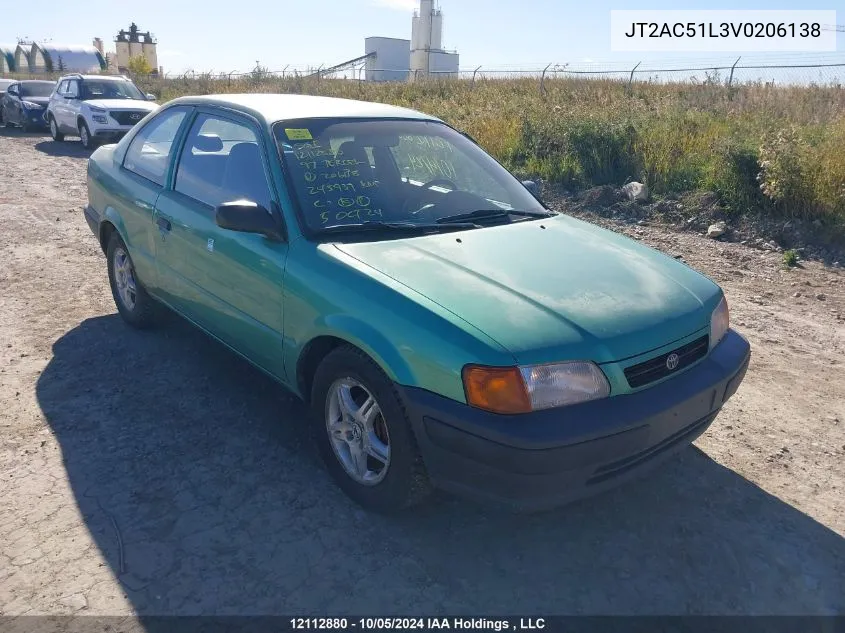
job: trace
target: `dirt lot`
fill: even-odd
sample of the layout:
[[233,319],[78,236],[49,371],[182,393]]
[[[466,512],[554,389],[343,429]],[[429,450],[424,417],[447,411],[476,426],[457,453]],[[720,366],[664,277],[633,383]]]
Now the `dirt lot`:
[[257,371],[176,319],[160,330],[139,334],[118,319],[108,290],[104,258],[83,219],[86,155],[79,145],[5,131],[0,133],[0,580],[0,614],[73,614],[440,613],[845,614],[845,272],[812,262],[784,271],[778,254],[638,224],[616,228],[683,259],[717,280],[727,290],[734,326],[751,340],[754,357],[744,385],[695,448],[631,485],[550,513],[528,516],[511,515],[442,495],[424,508],[401,518],[373,517],[360,511],[329,482],[306,438],[303,407]]

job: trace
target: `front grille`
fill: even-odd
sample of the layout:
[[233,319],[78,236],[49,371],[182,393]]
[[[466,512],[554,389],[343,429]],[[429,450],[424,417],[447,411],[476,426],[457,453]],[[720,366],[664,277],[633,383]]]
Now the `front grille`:
[[146,115],[146,112],[142,111],[110,111],[109,113],[112,118],[122,125],[134,125]]
[[[705,335],[685,345],[644,362],[624,369],[624,373],[630,387],[637,388],[648,384],[680,371],[704,357],[707,353],[709,346],[709,337]],[[676,354],[678,358],[677,365],[671,370],[667,365],[667,359],[671,354]]]

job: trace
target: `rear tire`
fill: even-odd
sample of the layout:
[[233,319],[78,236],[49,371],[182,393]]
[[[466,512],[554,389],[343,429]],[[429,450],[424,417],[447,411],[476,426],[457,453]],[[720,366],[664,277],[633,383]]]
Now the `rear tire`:
[[51,136],[54,141],[61,142],[65,139],[64,135],[59,130],[58,125],[53,115],[49,115],[49,124]]
[[79,134],[81,142],[84,148],[88,150],[92,150],[96,148],[96,142],[92,136],[88,127],[85,121],[80,121],[79,130]]
[[116,230],[110,237],[107,249],[107,256],[108,276],[113,297],[120,316],[131,326],[140,329],[146,329],[156,324],[158,313],[158,306],[145,290],[138,280],[129,252]]
[[[366,509],[385,514],[392,514],[422,502],[432,489],[404,406],[392,382],[375,362],[355,347],[343,346],[332,351],[323,360],[316,371],[312,385],[311,416],[313,435],[322,458],[332,478],[347,495]],[[360,423],[368,417],[370,422]]]

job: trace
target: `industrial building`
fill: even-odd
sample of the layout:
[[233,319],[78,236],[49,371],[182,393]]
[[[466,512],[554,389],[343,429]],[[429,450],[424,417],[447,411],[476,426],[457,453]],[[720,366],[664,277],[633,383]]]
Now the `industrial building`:
[[386,37],[369,37],[365,39],[365,76],[367,81],[401,81],[430,77],[446,77],[458,75],[459,67],[459,56],[457,52],[444,50],[442,46],[443,16],[441,9],[435,5],[435,0],[420,0],[420,8],[413,13],[411,40]]
[[16,46],[12,45],[6,45],[0,44],[0,74],[15,72],[15,52]]
[[133,57],[141,56],[145,58],[155,74],[159,69],[156,48],[157,44],[150,32],[140,32],[136,24],[131,23],[129,30],[120,30],[115,40],[115,58],[114,62],[119,72],[127,72],[129,65],[129,60]]
[[95,38],[92,45],[63,45],[44,42],[21,41],[14,47],[0,45],[0,73],[12,73],[35,74],[67,72],[95,73],[104,71],[119,72],[127,72],[131,57],[141,56],[146,59],[155,74],[159,71],[155,40],[151,33],[139,31],[138,27],[133,22],[127,30],[120,30],[115,39],[115,52],[105,52],[102,38]]
[[[25,46],[19,46],[23,62],[18,65],[18,72],[23,72],[24,64],[28,65],[28,72],[32,74],[67,72],[99,72],[106,69],[106,61],[102,54],[93,46],[78,46],[56,45],[49,43],[36,43],[31,44],[27,55]],[[23,56],[27,57],[24,63]]]

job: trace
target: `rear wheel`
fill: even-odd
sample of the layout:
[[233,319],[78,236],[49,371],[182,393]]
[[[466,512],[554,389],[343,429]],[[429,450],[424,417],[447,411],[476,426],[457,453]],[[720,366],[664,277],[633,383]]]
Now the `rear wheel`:
[[80,121],[79,128],[79,134],[81,142],[84,148],[90,150],[96,148],[96,142],[92,136],[88,127],[85,121]]
[[49,119],[49,124],[51,136],[53,140],[59,142],[64,141],[64,135],[60,132],[56,121],[54,116],[50,114]]
[[318,367],[312,386],[312,426],[319,451],[332,477],[348,496],[367,509],[383,513],[394,513],[423,501],[431,487],[404,407],[391,381],[373,361],[357,348],[345,346],[331,352]]
[[132,260],[124,243],[116,231],[111,236],[107,250],[107,260],[109,281],[114,301],[121,316],[131,326],[141,329],[147,328],[155,324],[157,307],[156,303],[148,294],[138,281]]

